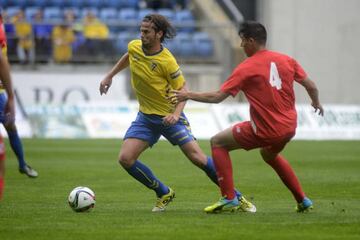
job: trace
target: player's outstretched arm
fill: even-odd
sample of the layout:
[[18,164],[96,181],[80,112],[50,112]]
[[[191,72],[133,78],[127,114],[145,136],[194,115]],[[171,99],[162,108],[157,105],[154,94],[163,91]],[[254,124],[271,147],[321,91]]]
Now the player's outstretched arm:
[[129,57],[128,53],[125,53],[114,66],[111,70],[100,83],[99,92],[100,90],[100,95],[105,94],[106,94],[111,86],[112,82],[112,78],[118,73],[124,69],[129,66]]
[[171,91],[172,95],[170,98],[171,103],[172,102],[180,102],[188,100],[192,100],[200,102],[209,103],[219,103],[221,102],[229,96],[229,94],[221,91],[220,90],[212,92],[194,92],[186,91],[185,89],[179,90],[181,91],[173,90]]
[[6,122],[5,124],[15,120],[15,111],[14,94],[10,72],[10,68],[7,59],[3,56],[1,50],[0,53],[0,79],[3,86],[6,92],[8,97],[7,102],[5,106]]
[[316,85],[313,81],[308,78],[307,78],[300,82],[300,83],[306,90],[312,101],[311,105],[312,105],[316,113],[318,110],[318,114],[322,116],[324,115],[324,110],[319,100],[319,93],[318,89]]

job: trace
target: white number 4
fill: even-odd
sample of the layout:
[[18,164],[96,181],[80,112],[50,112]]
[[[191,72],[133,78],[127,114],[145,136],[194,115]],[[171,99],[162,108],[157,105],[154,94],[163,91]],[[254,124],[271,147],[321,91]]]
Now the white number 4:
[[282,81],[280,77],[275,63],[273,62],[271,62],[270,70],[270,74],[269,81],[272,87],[276,87],[277,90],[279,90],[281,89]]

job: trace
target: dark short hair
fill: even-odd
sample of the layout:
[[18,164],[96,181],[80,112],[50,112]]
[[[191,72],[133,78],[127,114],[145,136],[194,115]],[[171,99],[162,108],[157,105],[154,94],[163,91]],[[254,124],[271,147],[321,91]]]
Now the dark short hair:
[[171,39],[175,37],[176,35],[176,31],[175,29],[167,19],[163,16],[159,14],[149,14],[145,16],[142,21],[145,22],[149,22],[153,23],[153,27],[156,33],[157,32],[162,31],[163,33],[163,35],[160,40],[162,42],[166,39]]
[[265,45],[267,40],[267,33],[265,28],[261,23],[253,21],[246,21],[240,24],[239,33],[238,31],[239,36],[247,39],[252,38],[258,43],[261,44]]

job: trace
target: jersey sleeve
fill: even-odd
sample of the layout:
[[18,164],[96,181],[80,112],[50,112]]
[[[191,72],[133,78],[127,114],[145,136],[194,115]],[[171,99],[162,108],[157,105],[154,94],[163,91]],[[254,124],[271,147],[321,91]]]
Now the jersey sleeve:
[[300,82],[306,78],[307,76],[306,72],[304,70],[300,64],[295,60],[293,58],[294,70],[294,79],[296,82]]
[[173,89],[179,89],[184,86],[185,80],[185,79],[179,66],[175,60],[176,59],[171,59],[167,64],[166,70],[167,68],[166,77],[167,79]]
[[222,85],[220,89],[222,92],[227,93],[233,96],[233,97],[237,95],[237,94],[242,88],[244,84],[246,77],[245,73],[244,75],[244,69],[243,71],[241,67],[237,67],[229,77]]

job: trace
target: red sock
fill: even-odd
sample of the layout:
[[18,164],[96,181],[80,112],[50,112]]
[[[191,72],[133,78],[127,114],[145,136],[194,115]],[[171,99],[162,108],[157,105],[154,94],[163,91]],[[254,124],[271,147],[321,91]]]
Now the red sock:
[[221,191],[222,196],[226,196],[228,200],[229,199],[233,199],[235,196],[233,179],[232,166],[231,160],[229,154],[229,152],[224,148],[217,147],[213,147],[212,150],[212,155],[216,170],[217,178],[218,176],[218,181]]
[[304,198],[305,196],[304,192],[303,192],[299,181],[290,165],[287,160],[280,155],[278,154],[274,159],[266,162],[277,172],[282,181],[292,193],[297,202],[301,202]]
[[1,176],[0,179],[0,201],[2,199],[2,195],[4,186],[4,180]]

